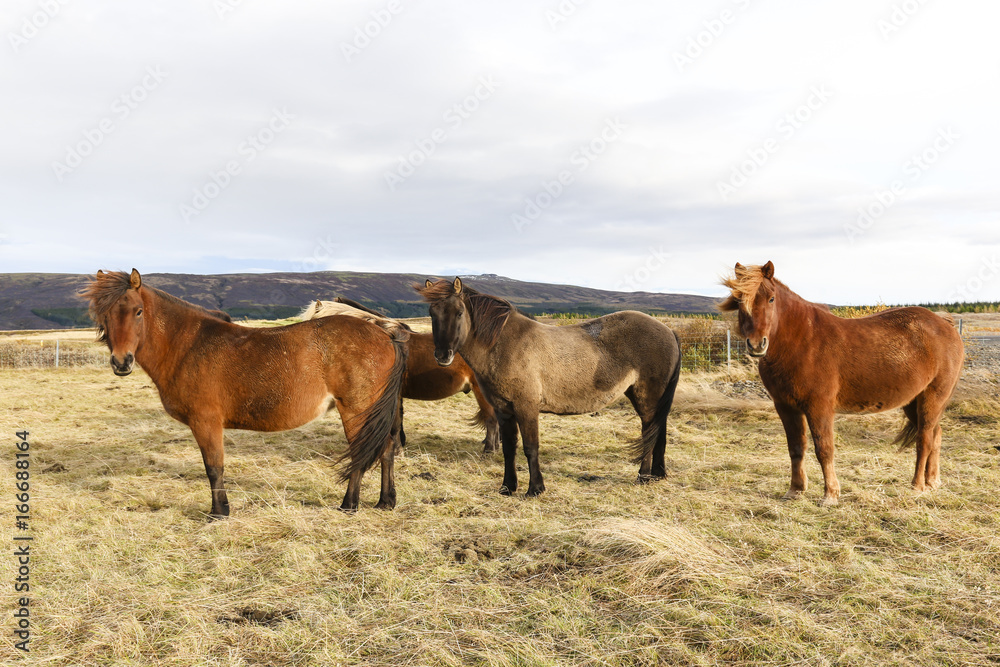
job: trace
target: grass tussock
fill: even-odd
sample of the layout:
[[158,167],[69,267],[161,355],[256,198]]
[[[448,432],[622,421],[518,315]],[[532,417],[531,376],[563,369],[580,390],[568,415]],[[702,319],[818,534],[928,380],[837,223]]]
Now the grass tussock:
[[[226,432],[226,474],[233,514],[229,520],[208,523],[209,487],[190,430],[166,416],[148,379],[140,372],[118,379],[105,369],[0,370],[4,432],[29,429],[32,441],[32,652],[18,664],[283,666],[370,665],[716,665],[725,664],[948,665],[997,664],[1000,653],[1000,436],[996,378],[984,372],[966,376],[944,421],[943,488],[917,495],[908,488],[915,454],[889,446],[903,419],[899,413],[837,419],[840,507],[819,508],[823,482],[814,459],[807,463],[810,487],[803,501],[782,502],[788,483],[788,458],[780,423],[757,386],[755,370],[734,364],[732,371],[683,375],[668,426],[667,479],[648,485],[634,484],[637,469],[627,461],[627,444],[639,435],[639,422],[625,401],[577,418],[542,416],[540,457],[548,491],[536,499],[499,496],[502,457],[481,455],[481,434],[467,424],[477,407],[470,396],[406,405],[408,450],[395,466],[400,503],[394,512],[376,511],[377,470],[365,477],[360,512],[348,516],[336,510],[344,491],[331,464],[346,445],[336,414],[287,433]],[[0,636],[0,663],[14,659],[13,637],[6,629]],[[16,601],[10,589],[0,600],[7,630]],[[0,457],[0,477],[13,480],[13,456]],[[12,558],[0,559],[0,579],[13,580]],[[517,464],[523,485],[528,477],[520,452]]]

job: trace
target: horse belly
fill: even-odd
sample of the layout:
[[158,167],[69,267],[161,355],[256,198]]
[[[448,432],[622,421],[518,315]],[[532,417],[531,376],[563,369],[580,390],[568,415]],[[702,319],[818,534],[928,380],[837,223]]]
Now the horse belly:
[[601,409],[621,396],[638,379],[631,374],[611,385],[604,385],[596,390],[592,385],[584,387],[567,386],[561,387],[559,391],[549,391],[544,394],[540,402],[539,411],[545,413],[568,415],[590,413]]
[[226,428],[260,431],[281,431],[293,429],[311,422],[327,413],[336,398],[328,392],[322,395],[306,396],[290,394],[274,400],[249,401],[241,408],[235,409],[226,424]]

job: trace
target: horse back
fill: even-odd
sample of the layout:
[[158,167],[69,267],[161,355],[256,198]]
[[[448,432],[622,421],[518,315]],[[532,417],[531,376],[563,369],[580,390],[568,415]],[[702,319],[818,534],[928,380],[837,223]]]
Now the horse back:
[[563,414],[577,414],[601,408],[638,381],[665,382],[673,373],[680,358],[676,338],[670,329],[650,316],[633,311],[621,311],[579,324],[560,327],[518,320],[519,326],[507,334],[504,347],[497,352],[507,362],[497,368],[489,379],[490,392],[510,398],[517,393],[537,396],[542,411]]

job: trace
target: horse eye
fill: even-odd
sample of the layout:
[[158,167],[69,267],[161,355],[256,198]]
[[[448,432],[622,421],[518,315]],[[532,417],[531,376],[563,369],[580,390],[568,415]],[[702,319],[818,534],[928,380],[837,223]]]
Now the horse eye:
[[141,308],[139,309],[138,309],[136,313],[136,317],[140,317],[142,315],[143,311]]
[[775,299],[773,295],[769,300],[769,303],[773,303]]

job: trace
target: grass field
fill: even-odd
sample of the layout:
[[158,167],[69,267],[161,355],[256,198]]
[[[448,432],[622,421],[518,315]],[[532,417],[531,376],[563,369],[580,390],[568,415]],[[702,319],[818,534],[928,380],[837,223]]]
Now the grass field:
[[967,375],[944,422],[943,489],[918,495],[908,488],[915,455],[888,446],[903,418],[898,413],[837,419],[840,506],[821,509],[822,481],[814,457],[807,464],[811,486],[805,501],[783,502],[789,465],[781,427],[768,401],[720,394],[735,381],[753,380],[755,370],[684,375],[668,425],[668,479],[644,487],[632,484],[638,468],[625,460],[626,443],[638,435],[638,421],[626,403],[579,417],[543,417],[541,456],[548,491],[538,499],[499,496],[502,456],[481,456],[480,433],[466,423],[476,410],[472,396],[407,405],[408,452],[397,462],[398,508],[393,512],[376,511],[378,470],[367,475],[357,515],[338,512],[344,490],[331,465],[346,443],[336,414],[287,433],[226,432],[227,482],[233,513],[229,520],[208,523],[209,487],[190,430],[167,417],[144,373],[116,379],[108,369],[0,370],[1,426],[8,442],[0,458],[5,526],[13,533],[14,431],[31,431],[32,506],[31,655],[14,650],[14,558],[0,558],[1,663],[35,665],[610,665],[663,664],[955,665],[1000,664],[1000,406],[995,375]]

